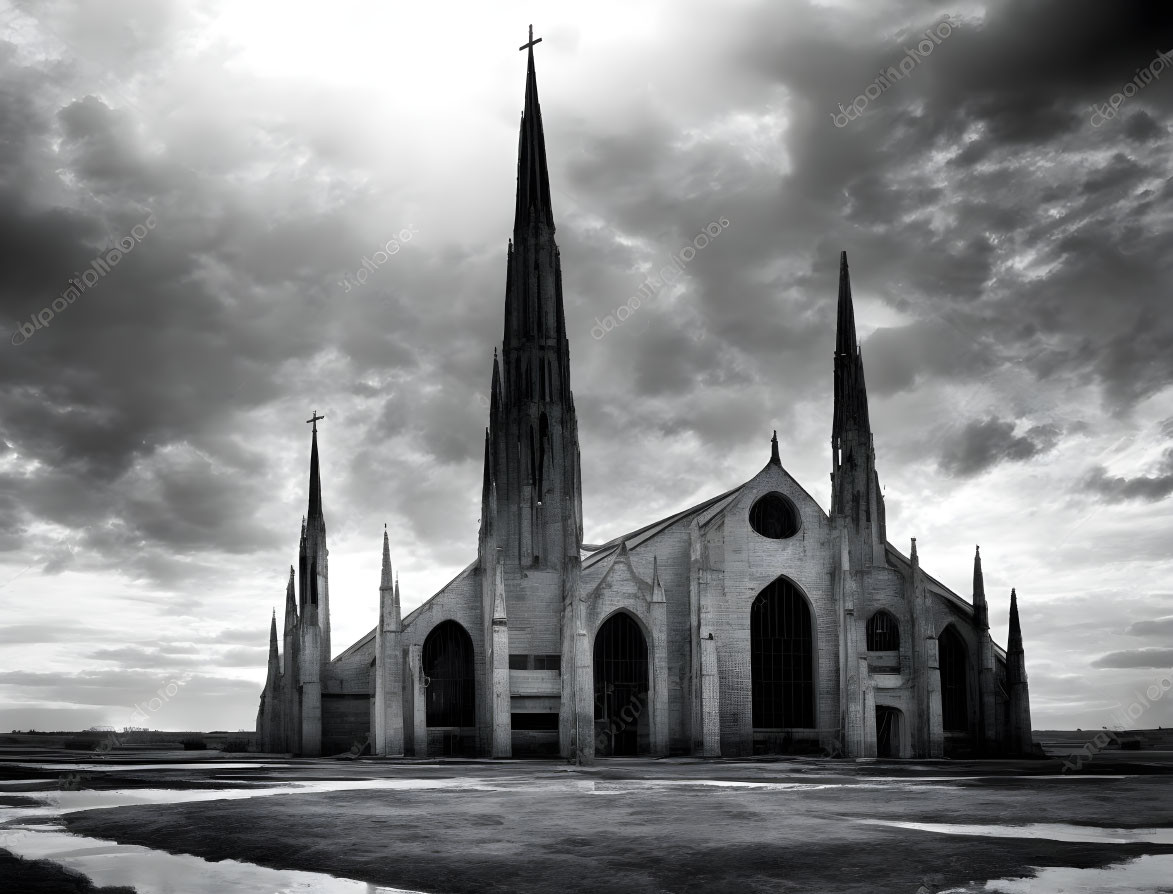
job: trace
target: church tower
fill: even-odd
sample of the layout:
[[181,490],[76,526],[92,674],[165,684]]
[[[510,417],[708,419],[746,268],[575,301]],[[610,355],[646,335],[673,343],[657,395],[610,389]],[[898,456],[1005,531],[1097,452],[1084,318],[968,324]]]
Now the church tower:
[[841,719],[844,752],[850,757],[874,757],[876,752],[875,711],[869,695],[870,676],[862,633],[869,611],[866,598],[873,567],[885,565],[885,534],[883,499],[876,472],[873,438],[870,425],[862,359],[858,345],[846,251],[840,258],[836,343],[834,358],[834,409],[832,433],[832,488],[831,515],[838,555],[835,565],[834,582],[841,625],[840,648],[840,677]]
[[[531,28],[530,42],[519,49],[528,51],[524,108],[520,126],[515,214],[512,240],[508,244],[502,353],[493,363],[489,428],[487,432],[479,561],[487,649],[492,652],[492,680],[508,679],[508,652],[527,662],[531,656],[562,656],[562,679],[573,678],[573,660],[566,661],[566,628],[573,618],[578,586],[582,525],[578,431],[571,386],[559,250],[556,243],[544,134],[536,80]],[[491,706],[492,754],[508,754],[508,718],[504,716],[512,701],[501,693],[485,693]],[[566,685],[562,685],[562,727],[567,727]],[[541,706],[528,705],[525,713],[541,713]],[[525,624],[510,627],[510,619],[525,618]],[[568,733],[560,735],[565,750]]]

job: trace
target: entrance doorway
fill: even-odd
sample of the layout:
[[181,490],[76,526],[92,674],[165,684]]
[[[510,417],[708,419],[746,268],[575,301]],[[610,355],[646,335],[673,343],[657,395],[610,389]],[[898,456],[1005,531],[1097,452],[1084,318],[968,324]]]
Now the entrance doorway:
[[619,612],[606,621],[597,633],[594,647],[595,751],[598,756],[634,756],[649,751],[648,680],[648,655],[646,639],[637,621],[625,612]]
[[885,706],[876,706],[877,754],[878,758],[899,758],[901,754],[901,739],[902,733],[901,726],[902,714],[898,709]]

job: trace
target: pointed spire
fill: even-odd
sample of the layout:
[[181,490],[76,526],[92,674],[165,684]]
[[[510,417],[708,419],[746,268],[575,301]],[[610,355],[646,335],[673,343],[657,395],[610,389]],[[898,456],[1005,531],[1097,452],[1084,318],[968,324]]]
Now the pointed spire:
[[392,571],[389,547],[389,535],[385,524],[383,543],[381,579],[380,590],[390,590],[392,587]]
[[854,313],[849,271],[846,251],[841,251],[837,318],[836,353],[849,357],[854,357],[858,350]]
[[321,485],[316,421],[312,434],[312,440],[310,464],[309,487],[308,518],[312,521],[323,519]]
[[[498,430],[503,396],[500,366],[496,348],[494,350],[489,407],[490,411],[489,430],[495,434]],[[505,326],[508,332],[508,321]],[[507,287],[507,296],[510,291]]]
[[529,43],[518,49],[528,49],[525,105],[520,128],[516,205],[514,230],[516,235],[523,232],[530,220],[540,220],[553,232],[554,227],[544,135],[537,87],[533,48],[538,41],[533,40],[531,24]]
[[975,547],[975,553],[973,579],[973,602],[975,617],[975,623],[979,630],[989,630],[988,613],[988,607],[984,590],[984,580],[979,547]]
[[864,436],[865,445],[870,438],[870,427],[862,360],[857,341],[852,294],[846,252],[841,255],[837,318],[836,347],[834,359],[834,416],[832,437],[834,446],[841,447],[844,436],[853,429]]
[[276,612],[274,606],[271,619],[270,640],[270,650],[269,655],[270,659],[278,657],[278,643],[276,619]]
[[779,452],[777,434],[776,430],[774,430],[771,442],[771,454],[770,463],[776,465],[781,466]]
[[294,568],[291,564],[287,587],[285,613],[285,629],[287,631],[297,623],[297,605],[294,578]]
[[1017,601],[1016,590],[1012,588],[1010,608],[1009,627],[1009,632],[1007,646],[1007,651],[1021,651],[1023,648],[1022,636]]

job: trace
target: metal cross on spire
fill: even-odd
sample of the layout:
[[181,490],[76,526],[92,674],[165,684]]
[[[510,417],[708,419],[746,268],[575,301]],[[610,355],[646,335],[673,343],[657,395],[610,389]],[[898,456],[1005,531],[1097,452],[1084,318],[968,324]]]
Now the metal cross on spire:
[[323,415],[318,415],[315,409],[312,416],[311,420],[306,420],[307,424],[313,424],[313,432],[316,433],[316,422],[322,420],[327,417]]
[[533,29],[532,24],[529,27],[529,42],[519,47],[519,51],[523,51],[531,48],[543,40],[542,38],[534,39],[533,36]]

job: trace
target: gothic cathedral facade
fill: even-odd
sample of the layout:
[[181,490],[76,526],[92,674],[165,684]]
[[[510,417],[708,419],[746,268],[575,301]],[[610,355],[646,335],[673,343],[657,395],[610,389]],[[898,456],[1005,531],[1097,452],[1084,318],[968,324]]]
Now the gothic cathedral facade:
[[965,600],[922,570],[914,538],[907,556],[888,542],[845,252],[840,261],[832,434],[832,501],[828,514],[782,466],[775,437],[767,465],[741,486],[601,545],[584,545],[578,424],[572,391],[560,268],[531,42],[520,138],[514,232],[508,248],[502,350],[493,359],[477,557],[448,585],[404,618],[385,531],[377,627],[332,659],[326,534],[314,413],[307,515],[303,525],[297,574],[290,568],[282,642],[272,617],[268,673],[256,725],[260,750],[311,756],[338,754],[368,740],[375,755],[557,756],[582,761],[614,755],[735,757],[766,753],[804,753],[866,757],[1010,756],[1032,754],[1030,708],[1016,595],[1011,591],[1008,646],[998,647],[991,636],[979,554],[975,555],[972,599]]

